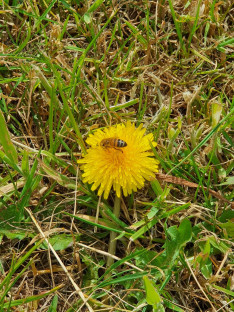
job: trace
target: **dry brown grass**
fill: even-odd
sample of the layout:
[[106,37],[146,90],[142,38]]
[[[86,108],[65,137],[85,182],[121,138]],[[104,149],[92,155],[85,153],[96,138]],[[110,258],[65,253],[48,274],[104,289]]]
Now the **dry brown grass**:
[[[155,283],[166,311],[231,311],[233,291],[233,257],[231,250],[233,234],[232,214],[229,203],[233,198],[232,180],[233,160],[232,140],[233,102],[233,6],[232,1],[169,1],[105,1],[95,8],[94,1],[3,1],[0,17],[0,108],[17,153],[18,167],[13,164],[1,138],[0,223],[0,272],[0,311],[157,311],[147,302],[142,277],[146,273]],[[161,164],[161,172],[200,185],[196,190],[183,184],[149,183],[141,191],[128,198],[123,198],[120,220],[125,223],[126,227],[113,220],[111,213],[113,198],[100,203],[100,223],[117,227],[123,233],[118,241],[116,257],[120,260],[130,256],[111,271],[112,278],[108,286],[104,278],[110,228],[99,228],[95,234],[94,223],[98,199],[88,185],[83,185],[76,163],[88,134],[98,128],[128,121],[144,125],[154,136],[158,143],[156,154]],[[175,254],[165,254],[164,262],[156,261],[165,251],[165,240],[171,249],[172,234],[185,218],[191,222],[192,235],[186,245],[175,241]],[[57,286],[62,287],[57,290],[58,300],[57,310],[49,310],[55,290],[41,298],[29,298],[50,290]],[[134,231],[148,224],[148,229],[134,241],[128,240],[132,234],[129,228],[138,221],[142,222]],[[30,250],[43,234],[55,248],[56,254],[46,245]],[[79,212],[79,220],[74,220],[65,213]],[[208,188],[220,194],[219,200],[211,196]],[[7,309],[7,303],[11,300],[17,306]],[[81,291],[88,300],[88,306],[83,303]],[[3,138],[5,129],[2,122],[0,129]],[[17,267],[15,263],[17,259],[21,261]],[[57,256],[61,259],[64,267],[58,261]],[[133,254],[145,250],[141,255]],[[149,211],[153,215],[148,219]]]

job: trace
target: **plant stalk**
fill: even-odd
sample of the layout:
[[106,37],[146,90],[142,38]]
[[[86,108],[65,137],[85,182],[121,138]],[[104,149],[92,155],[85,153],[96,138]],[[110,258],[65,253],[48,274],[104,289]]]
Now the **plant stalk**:
[[[108,253],[112,255],[115,255],[116,251],[116,247],[117,241],[115,238],[117,237],[118,233],[112,231],[110,234],[110,238],[109,243]],[[118,217],[119,219],[120,211],[121,198],[120,198],[116,195],[115,194],[114,208],[113,212],[117,219]],[[107,259],[106,269],[108,269],[114,262],[114,260],[110,255]],[[106,276],[106,280],[109,276],[110,278],[110,274],[107,274]]]

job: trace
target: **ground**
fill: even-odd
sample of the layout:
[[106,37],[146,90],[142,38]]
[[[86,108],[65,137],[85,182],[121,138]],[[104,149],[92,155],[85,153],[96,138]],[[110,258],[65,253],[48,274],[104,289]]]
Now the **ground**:
[[[233,63],[233,1],[199,0],[117,1],[59,0],[30,1],[3,0],[1,4],[0,15],[0,202],[0,311],[144,311],[229,311],[233,310],[233,212],[231,205],[233,198]],[[150,157],[159,160],[159,172],[144,182],[144,187],[119,200],[112,188],[107,199],[98,196],[91,185],[83,182],[83,169],[78,160],[83,159],[89,148],[89,137],[97,131],[131,122],[136,128],[143,127],[158,145],[149,147]]]

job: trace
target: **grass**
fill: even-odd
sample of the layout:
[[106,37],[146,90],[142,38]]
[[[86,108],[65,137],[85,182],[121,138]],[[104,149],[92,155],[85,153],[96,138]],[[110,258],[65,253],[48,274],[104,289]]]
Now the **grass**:
[[[233,274],[233,211],[230,203],[233,199],[233,75],[233,36],[231,31],[233,10],[231,1],[156,1],[63,1],[15,1],[3,0],[0,6],[0,171],[0,311],[180,311],[230,311],[234,309]],[[142,122],[148,133],[152,132],[158,144],[153,150],[156,158],[160,161],[160,171],[168,178],[147,182],[143,189],[121,200],[120,217],[114,214],[114,192],[107,201],[99,198],[89,185],[83,184],[77,161],[87,150],[86,137],[96,129],[130,120],[138,127]],[[110,256],[110,234],[117,242],[116,251]],[[219,193],[221,197],[217,198],[209,190]]]

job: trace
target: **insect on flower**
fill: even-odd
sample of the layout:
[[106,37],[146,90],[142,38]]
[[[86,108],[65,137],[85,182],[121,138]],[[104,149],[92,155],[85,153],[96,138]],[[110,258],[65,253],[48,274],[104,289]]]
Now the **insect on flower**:
[[[107,199],[110,194],[112,187],[118,197],[121,197],[121,193],[126,196],[131,194],[144,186],[145,181],[152,181],[155,175],[158,171],[159,161],[154,158],[154,154],[151,150],[151,146],[157,146],[152,133],[146,134],[142,124],[137,127],[129,121],[125,124],[123,123],[97,130],[89,135],[86,141],[89,146],[85,155],[78,162],[83,173],[82,175],[84,183],[92,184],[91,191],[98,189],[98,197],[103,194],[103,198]],[[115,152],[117,148],[121,152]]]
[[100,146],[106,149],[107,148],[113,148],[121,151],[122,152],[123,152],[120,148],[126,147],[127,145],[127,143],[126,142],[122,140],[117,138],[112,137],[110,138],[103,139],[100,143]]

